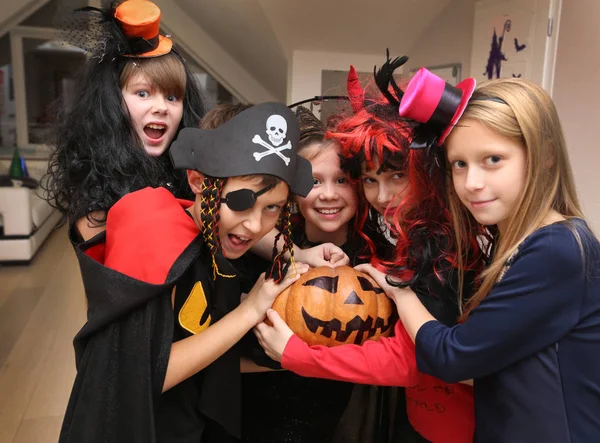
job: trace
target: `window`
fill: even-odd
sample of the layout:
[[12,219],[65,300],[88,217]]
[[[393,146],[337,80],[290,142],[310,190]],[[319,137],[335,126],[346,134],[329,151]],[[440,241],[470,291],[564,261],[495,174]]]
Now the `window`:
[[0,157],[11,157],[16,143],[22,155],[27,158],[47,158],[50,146],[54,141],[53,127],[62,95],[66,91],[71,87],[74,75],[82,66],[85,61],[84,51],[60,43],[55,40],[56,34],[55,30],[50,28],[20,26],[12,29],[8,36],[10,44],[9,60],[0,59],[0,133],[1,137],[0,148]]

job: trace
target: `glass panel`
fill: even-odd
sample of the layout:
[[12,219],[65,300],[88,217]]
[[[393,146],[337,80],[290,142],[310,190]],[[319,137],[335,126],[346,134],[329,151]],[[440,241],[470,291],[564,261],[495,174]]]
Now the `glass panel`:
[[83,51],[59,43],[61,42],[28,38],[23,38],[23,53],[25,69],[25,84],[28,124],[29,144],[54,144],[54,129],[57,108],[63,104],[58,100],[69,94],[69,90],[73,87],[73,78],[76,72],[81,69],[85,61],[85,55]]
[[14,147],[16,143],[16,130],[15,107],[13,82],[10,47],[8,34],[0,39],[0,158],[10,158],[13,153]]

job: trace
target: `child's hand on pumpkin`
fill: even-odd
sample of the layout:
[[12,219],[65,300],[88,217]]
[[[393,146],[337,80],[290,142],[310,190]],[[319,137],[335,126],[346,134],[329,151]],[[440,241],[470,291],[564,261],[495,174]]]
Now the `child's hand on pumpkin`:
[[402,309],[402,296],[410,294],[415,295],[414,291],[409,287],[402,288],[390,285],[386,279],[387,275],[369,264],[356,265],[355,269],[371,276],[384,291],[386,295],[395,303],[398,310]]
[[295,249],[294,254],[297,260],[308,264],[312,267],[329,266],[334,267],[348,265],[350,261],[348,257],[341,248],[331,243],[325,243],[306,249]]
[[364,273],[372,277],[389,298],[395,301],[394,299],[396,292],[399,288],[396,287],[389,284],[386,279],[387,275],[374,267],[370,264],[362,264],[355,266],[356,270]]
[[263,319],[268,308],[270,308],[278,295],[289,286],[299,279],[301,275],[308,271],[311,268],[305,263],[296,262],[295,267],[291,268],[280,283],[275,283],[273,279],[266,280],[264,272],[260,276],[246,298],[241,303],[246,305],[256,317],[257,323]]
[[257,338],[259,343],[264,349],[267,356],[276,361],[281,362],[283,353],[286,346],[293,333],[292,331],[282,319],[276,311],[269,309],[267,312],[267,317],[273,326],[268,325],[264,322],[259,323],[253,330],[253,331]]

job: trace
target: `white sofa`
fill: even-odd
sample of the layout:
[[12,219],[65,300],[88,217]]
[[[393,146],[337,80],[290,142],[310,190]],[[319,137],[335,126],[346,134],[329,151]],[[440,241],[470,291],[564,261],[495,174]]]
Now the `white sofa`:
[[29,262],[45,240],[61,219],[61,214],[36,194],[36,190],[23,187],[0,187],[0,215],[2,219],[2,234],[0,238],[0,262]]

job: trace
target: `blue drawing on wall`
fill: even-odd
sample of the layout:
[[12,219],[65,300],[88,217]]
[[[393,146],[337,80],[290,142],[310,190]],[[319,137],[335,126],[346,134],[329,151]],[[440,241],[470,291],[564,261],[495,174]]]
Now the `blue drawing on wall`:
[[[504,23],[501,35],[498,37],[495,27],[494,29],[491,44],[491,48],[486,68],[483,74],[487,76],[487,79],[500,78],[501,74],[502,64],[503,61],[508,61],[504,52],[502,52],[502,48],[505,36],[506,33],[511,31],[511,19],[506,19]],[[526,44],[519,45],[517,38],[514,38],[514,42],[516,51],[519,52],[526,48]],[[513,77],[520,77],[521,73],[517,75],[513,74]]]

